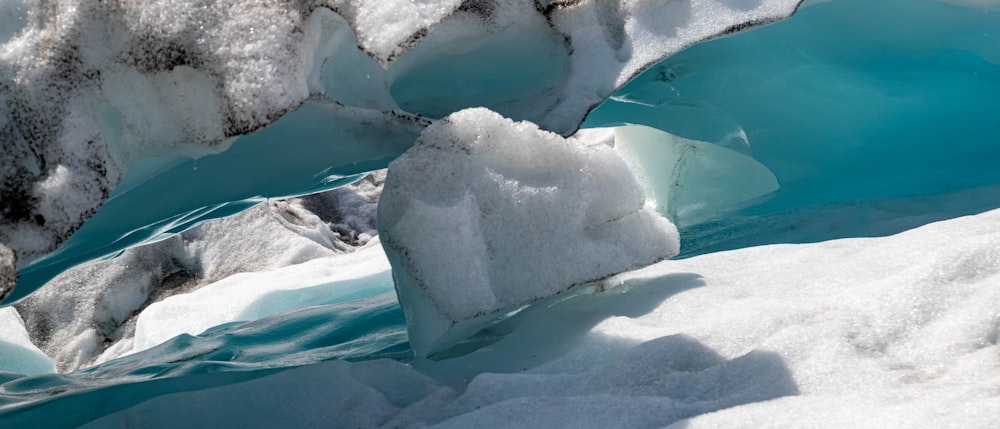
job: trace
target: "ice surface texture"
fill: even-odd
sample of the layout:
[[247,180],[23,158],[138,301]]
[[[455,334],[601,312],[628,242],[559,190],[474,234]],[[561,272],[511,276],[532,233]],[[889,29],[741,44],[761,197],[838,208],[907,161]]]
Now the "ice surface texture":
[[[334,185],[329,180],[378,168],[403,151],[426,123],[405,112],[443,115],[470,105],[491,107],[517,119],[528,119],[562,135],[572,133],[588,111],[647,66],[698,41],[787,17],[797,8],[800,0],[590,1],[347,1],[167,1],[150,3],[67,0],[48,7],[31,1],[9,1],[0,6],[4,27],[0,36],[0,139],[5,144],[0,172],[0,242],[13,252],[4,252],[0,295],[11,294],[10,253],[16,256],[15,267],[27,277],[12,300],[20,299],[68,266],[107,255],[139,242],[159,239],[161,233],[176,233],[208,215],[220,216],[245,208],[262,197],[311,192]],[[149,157],[201,156],[226,149],[236,138],[258,130],[254,138],[268,142],[249,151],[256,162],[228,156],[194,184],[181,179],[178,192],[165,191],[156,178],[198,170],[197,165],[172,160],[149,163]],[[90,234],[56,256],[50,256],[106,201],[123,178],[128,184],[117,204],[122,215],[93,226]],[[282,171],[276,184],[237,185],[250,168]],[[426,76],[443,76],[452,86],[439,88],[433,98],[418,90]],[[304,141],[288,142],[285,133],[267,134],[279,117]],[[518,80],[511,73],[536,68],[539,76]],[[335,146],[331,159],[321,159],[313,153]],[[321,169],[308,163],[318,158],[327,163]],[[196,192],[199,202],[184,200]]]
[[[995,427],[1000,424],[1000,210],[925,226],[891,237],[855,238],[806,245],[771,245],[668,261],[602,281],[608,292],[578,295],[546,306],[532,306],[494,328],[504,335],[487,347],[441,361],[368,359],[344,350],[360,350],[369,358],[385,357],[383,350],[405,341],[402,317],[390,295],[326,307],[315,307],[199,336],[181,336],[156,348],[68,376],[31,376],[2,382],[0,420],[11,427],[170,427],[225,418],[250,428],[324,419],[317,427],[346,426],[354,423],[379,427]],[[325,357],[347,357],[343,360],[287,368]]]
[[484,108],[461,110],[426,128],[412,148],[391,163],[380,203],[377,223],[384,246],[392,264],[397,292],[408,321],[411,347],[420,357],[441,350],[470,335],[500,315],[581,284],[676,255],[680,249],[676,229],[669,221],[644,208],[645,195],[626,165],[611,148],[602,145],[590,146],[541,130],[529,122],[514,122]]

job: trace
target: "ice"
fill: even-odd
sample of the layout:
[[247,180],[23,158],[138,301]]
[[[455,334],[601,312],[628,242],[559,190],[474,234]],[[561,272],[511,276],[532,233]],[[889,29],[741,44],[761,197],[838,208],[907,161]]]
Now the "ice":
[[[435,43],[426,43],[419,45],[395,62],[388,72],[391,94],[405,110],[437,118],[444,117],[457,110],[469,107],[487,106],[502,114],[528,119],[537,109],[533,104],[541,102],[540,98],[553,93],[567,72],[569,54],[563,38],[546,25],[543,16],[531,14],[505,26],[492,22],[498,29],[492,34],[475,37],[479,29],[473,26],[465,33],[473,33],[473,37],[467,37]],[[429,36],[429,42],[434,42],[437,35],[450,29],[453,19],[442,24],[438,31]]]
[[[292,369],[244,382],[236,389],[227,385],[190,392],[179,392],[162,395],[121,412],[113,414],[86,424],[81,428],[98,428],[115,427],[123,424],[150,427],[188,426],[193,421],[203,427],[265,427],[282,426],[303,428],[322,427],[330,425],[349,427],[375,427],[396,408],[382,393],[351,373],[354,368],[344,361],[335,361],[311,367]],[[342,410],[362,407],[366,412],[345,415]]]
[[526,122],[515,122],[482,108],[459,111],[427,128],[412,148],[391,163],[379,207],[378,227],[393,270],[396,288],[409,323],[410,343],[418,356],[443,350],[477,331],[495,319],[528,304],[609,275],[676,255],[680,249],[675,226],[646,208],[643,192],[623,161],[608,146],[586,146],[573,139],[566,140]]
[[[733,37],[709,41],[666,59],[635,79],[588,117],[586,126],[607,126],[630,122],[651,126],[688,139],[715,142],[720,139],[711,130],[735,128],[718,120],[724,117],[744,131],[754,159],[772,171],[782,188],[760,212],[796,209],[807,206],[936,194],[996,184],[1000,178],[991,166],[997,158],[1000,129],[992,118],[993,101],[999,96],[1000,46],[996,39],[1000,24],[994,11],[987,13],[933,1],[889,0],[885,1],[835,0],[812,5],[799,11],[793,19]],[[683,107],[699,106],[697,114],[684,114]],[[891,22],[880,21],[876,16],[895,16]],[[946,150],[941,150],[941,142],[949,142]]]
[[[313,261],[313,270],[289,269],[301,275],[338,269],[337,256],[369,243],[375,234],[375,206],[378,196],[376,191],[384,177],[384,171],[375,173],[351,185],[323,193],[286,200],[274,200],[226,218],[208,221],[180,234],[152,244],[129,249],[117,258],[74,268],[57,277],[16,306],[21,313],[35,343],[56,360],[60,371],[71,371],[113,358],[132,350],[137,318],[147,306],[175,294],[191,292],[201,287],[220,282],[240,272],[242,280],[260,285],[272,284],[271,292],[258,290],[246,300],[274,310],[280,301],[260,303],[260,295],[270,293],[277,299],[282,290],[323,282],[316,275],[280,282],[269,272]],[[303,289],[293,293],[317,299],[297,299],[313,306],[324,303],[322,293],[310,295]],[[209,300],[226,301],[225,297],[206,293],[197,297]],[[191,312],[189,323],[204,319]],[[254,320],[258,317],[244,314],[240,320]],[[213,307],[197,307],[213,314]],[[391,279],[387,278],[384,287],[391,289]],[[379,255],[371,261],[376,264],[384,258]],[[324,263],[330,270],[316,269]],[[285,299],[286,306],[296,299]],[[176,330],[167,333],[180,334],[183,330]],[[313,291],[323,292],[322,286]]]
[[[20,270],[19,286],[10,297],[11,301],[21,299],[59,273],[82,262],[114,255],[124,248],[138,244],[158,241],[210,219],[228,216],[256,205],[267,199],[307,194],[345,185],[357,179],[359,173],[382,168],[396,155],[409,146],[422,128],[420,121],[409,115],[394,115],[344,107],[332,102],[311,101],[258,133],[246,136],[225,153],[194,159],[175,158],[138,164],[148,171],[127,176],[102,208],[57,251]],[[205,183],[219,184],[214,188],[206,188]]]
[[250,321],[281,312],[311,305],[330,304],[366,298],[390,291],[391,278],[388,264],[376,239],[363,249],[347,255],[312,259],[306,262],[267,272],[237,274],[200,288],[194,292],[172,296],[149,306],[139,315],[136,322],[133,352],[142,351],[181,334],[197,335],[213,327],[233,322]]
[[[1000,31],[993,1],[861,0],[806,1],[793,19],[735,36],[731,32],[786,17],[799,2],[760,0],[632,1],[492,1],[166,2],[140,4],[67,0],[54,4],[14,0],[0,3],[0,290],[17,303],[22,320],[0,319],[0,344],[24,344],[25,333],[55,359],[59,375],[36,350],[23,360],[0,356],[0,427],[258,426],[483,427],[998,427],[1000,211],[996,109]],[[635,182],[680,225],[681,258],[609,277],[591,277],[595,265],[532,255],[589,236],[571,229],[572,217],[505,210],[517,201],[496,199],[489,212],[558,232],[557,238],[498,251],[498,259],[541,269],[502,271],[529,284],[562,273],[593,281],[541,298],[473,319],[437,344],[408,343],[405,313],[392,290],[384,258],[341,255],[374,240],[372,186],[352,196],[300,196],[345,185],[402,154],[429,125],[428,133],[533,135],[530,154],[554,142],[600,154],[660,140],[672,143],[633,150],[635,177],[624,193],[603,181],[602,199],[643,202]],[[479,222],[481,197],[450,200],[400,223],[444,265],[476,261],[476,228],[499,231],[511,223]],[[140,335],[166,340],[134,354],[131,327],[152,301],[189,292],[209,305],[179,306]],[[722,179],[691,168],[675,190],[656,158],[693,149],[692,161],[724,162]],[[512,120],[453,122],[440,121],[455,110],[483,105]],[[455,285],[440,302],[468,305],[471,289]],[[45,364],[41,375],[8,372],[8,363]],[[590,110],[585,126],[625,127],[618,133],[592,129],[566,139]],[[537,167],[541,156],[503,164],[509,173]],[[585,218],[580,198],[553,201]],[[430,179],[461,166],[430,163]],[[489,244],[542,237],[517,231]],[[445,181],[441,193],[481,182]],[[697,187],[725,182],[711,197]],[[461,209],[473,215],[462,218],[435,215]],[[612,238],[634,246],[640,239],[615,234]],[[65,274],[30,297],[29,293],[65,270]],[[631,79],[603,106],[594,106]]]
[[[339,179],[381,168],[410,145],[427,121],[419,116],[441,117],[466,107],[486,106],[518,120],[530,120],[551,131],[571,135],[591,109],[651,64],[699,41],[785,18],[795,11],[801,0],[722,1],[708,0],[665,5],[660,0],[632,1],[620,5],[603,2],[467,1],[397,1],[333,0],[322,2],[221,1],[209,3],[185,0],[118,4],[68,0],[58,8],[47,8],[30,1],[5,2],[0,14],[5,29],[0,36],[0,133],[5,145],[0,196],[6,203],[0,228],[0,243],[14,250],[20,285],[11,293],[12,276],[5,274],[0,295],[11,295],[5,302],[17,302],[67,268],[184,230],[201,221],[238,212],[268,197],[287,197],[329,189],[343,183]],[[221,152],[211,163],[200,159]],[[131,207],[149,207],[138,214]]]
[[360,45],[371,55],[384,64],[390,63],[394,58],[416,44],[425,33],[459,8],[463,2],[459,0],[424,0],[420,1],[404,0],[375,1],[369,0],[335,0],[329,3],[333,10],[340,13],[351,22],[351,27],[355,32]]
[[[182,1],[145,4],[110,4],[71,0],[54,9],[35,4],[24,17],[24,30],[0,47],[0,81],[3,87],[2,132],[4,143],[4,220],[0,234],[18,253],[19,267],[53,250],[64,241],[105,201],[130,165],[149,156],[195,156],[220,151],[232,141],[226,139],[264,126],[309,97],[305,81],[311,68],[311,56],[300,54],[313,48],[293,30],[308,27],[304,16],[291,9],[264,2],[244,2],[239,6]],[[268,31],[255,31],[261,21],[268,22]]]
[[[182,230],[202,214],[226,205],[226,215],[252,205],[245,199],[318,192],[331,176],[343,177],[379,168],[374,162],[396,155],[401,149],[369,159],[366,155],[392,145],[392,126],[413,123],[413,116],[402,113],[390,114],[393,103],[375,92],[355,109],[340,104],[337,113],[321,107],[335,102],[327,97],[321,78],[326,57],[354,61],[358,64],[330,67],[333,71],[353,70],[360,73],[371,60],[359,50],[353,27],[329,9],[264,2],[192,2],[180,0],[146,4],[106,4],[72,0],[56,8],[44,8],[33,3],[5,2],[2,17],[23,23],[24,30],[0,46],[0,135],[4,142],[3,180],[4,220],[0,227],[0,238],[16,251],[24,285],[16,301],[68,266],[120,251],[131,244],[158,239],[140,234],[121,240],[134,231],[183,219],[188,221],[169,226]],[[174,194],[152,186],[171,172],[197,170],[190,160],[177,157],[200,157],[227,149],[236,137],[258,130],[308,102],[334,131],[314,129],[326,139],[300,141],[281,138],[266,151],[258,147],[249,160],[233,153],[213,177],[193,177],[198,187],[173,186]],[[40,258],[48,256],[109,198],[126,193],[116,187],[122,179],[124,188],[139,186],[142,194],[155,197],[162,205],[140,200],[136,205],[149,207],[143,216],[116,216],[116,226],[93,225],[99,236],[82,239],[85,249],[63,248],[55,267],[46,262],[34,267],[41,278],[33,278],[30,268]],[[222,186],[204,195],[205,201],[185,201],[182,196],[207,188],[209,184],[235,183],[258,163],[281,158],[271,153],[301,160],[287,165],[299,178],[272,182],[285,191],[273,195],[252,182],[242,189]],[[342,155],[311,171],[302,167],[308,152],[294,146],[327,147],[330,140],[343,142]],[[438,14],[445,13],[448,2],[436,2],[412,19],[399,16],[398,31],[417,31]],[[392,122],[374,138],[353,131],[380,121]],[[338,83],[329,94],[354,102]],[[360,11],[383,10],[385,2],[368,2]],[[385,32],[385,41],[410,36]],[[351,146],[356,141],[374,148],[368,151]],[[354,8],[358,2],[335,7]],[[29,9],[21,18],[20,5]],[[258,138],[274,140],[266,133]]]
[[[231,419],[257,428],[281,421],[305,421],[321,415],[326,426],[363,422],[378,427],[559,426],[568,422],[581,427],[667,427],[797,426],[830,427],[877,425],[890,427],[939,426],[991,427],[1000,422],[998,327],[1000,239],[1000,210],[927,225],[891,237],[845,239],[812,244],[762,246],[663,262],[603,280],[601,293],[583,293],[543,306],[533,306],[494,326],[489,346],[441,359],[404,361],[385,359],[308,363],[308,352],[296,347],[321,333],[348,329],[372,334],[349,337],[375,347],[386,334],[374,318],[387,310],[386,297],[313,308],[207,334],[204,338],[180,337],[157,348],[62,378],[29,377],[4,382],[4,391],[15,398],[62,386],[43,406],[9,404],[0,408],[3,421],[12,425],[115,426],[138,421],[153,427],[170,427],[183,422]],[[350,320],[366,322],[344,328]],[[301,366],[281,368],[287,361]]]
[[779,186],[773,174],[764,166],[750,157],[730,149],[702,141],[690,140],[641,125],[630,125],[614,128],[615,137],[614,147],[633,171],[651,199],[655,201],[657,211],[670,219],[680,227],[700,223],[719,215],[726,210],[775,191]]
[[30,1],[15,0],[2,3],[4,4],[0,5],[0,44],[5,43],[20,33],[24,29],[28,12],[34,6],[34,2]]
[[0,309],[0,373],[33,374],[55,373],[55,362],[47,356],[33,344],[17,311],[11,307]]

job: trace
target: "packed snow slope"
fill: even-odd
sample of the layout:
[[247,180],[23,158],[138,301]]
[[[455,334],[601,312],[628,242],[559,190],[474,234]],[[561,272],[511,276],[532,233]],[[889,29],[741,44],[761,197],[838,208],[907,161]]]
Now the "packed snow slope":
[[[251,320],[278,310],[321,303],[318,294],[329,293],[351,296],[345,285],[353,278],[365,279],[372,270],[359,265],[346,272],[330,260],[348,252],[358,258],[369,256],[371,267],[388,267],[382,256],[353,249],[374,245],[376,204],[385,174],[382,170],[348,186],[321,193],[284,200],[272,200],[229,217],[211,220],[162,241],[129,249],[117,258],[85,265],[66,271],[16,305],[34,342],[56,361],[60,371],[69,372],[155,345],[181,333],[197,334],[218,324]],[[221,302],[200,301],[201,289],[239,287],[236,295]],[[302,290],[293,293],[300,299],[277,300],[290,292],[281,290],[281,285],[311,287],[315,294]],[[249,285],[253,282],[236,273],[274,272],[274,277],[257,276],[258,288]],[[337,292],[320,286],[339,279],[317,273],[328,273],[338,277],[345,290]],[[150,324],[141,322],[157,312],[156,307],[172,315],[153,317],[161,323]],[[170,310],[173,301],[166,298],[179,294],[177,300],[186,311]],[[315,283],[290,282],[286,279],[299,278],[323,278]],[[231,310],[255,302],[256,310]],[[202,312],[213,313],[215,318],[191,317]],[[152,304],[156,305],[149,311],[142,311]]]
[[802,0],[588,1],[483,0],[393,1],[340,0],[252,1],[117,3],[69,0],[52,4],[15,0],[0,5],[5,25],[0,35],[0,136],[5,148],[0,166],[0,296],[12,303],[23,298],[66,268],[181,231],[204,219],[232,214],[266,198],[307,194],[341,185],[352,175],[380,168],[410,146],[428,120],[471,106],[485,106],[517,120],[531,120],[550,132],[572,134],[590,110],[648,66],[697,42],[789,17]]
[[[1000,210],[932,224],[889,237],[846,239],[813,244],[763,246],[669,261],[608,279],[574,295],[529,308],[493,327],[476,348],[438,360],[399,360],[404,326],[392,294],[286,313],[247,324],[223,327],[198,336],[184,335],[145,352],[63,376],[26,377],[3,383],[3,422],[13,427],[229,426],[368,427],[525,427],[611,427],[884,427],[994,427],[1000,423],[1000,314]],[[224,302],[226,293],[202,299]]]

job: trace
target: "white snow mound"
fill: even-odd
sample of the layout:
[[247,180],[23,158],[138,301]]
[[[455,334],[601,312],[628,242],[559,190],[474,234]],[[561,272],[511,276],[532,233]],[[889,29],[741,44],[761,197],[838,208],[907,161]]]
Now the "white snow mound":
[[680,248],[675,225],[644,207],[644,192],[619,156],[609,146],[590,146],[540,130],[533,123],[512,121],[484,108],[462,110],[427,128],[413,147],[391,164],[379,208],[377,223],[384,248],[392,265],[397,292],[407,318],[411,346],[418,356],[441,350],[470,335],[505,313],[587,282],[674,256]]

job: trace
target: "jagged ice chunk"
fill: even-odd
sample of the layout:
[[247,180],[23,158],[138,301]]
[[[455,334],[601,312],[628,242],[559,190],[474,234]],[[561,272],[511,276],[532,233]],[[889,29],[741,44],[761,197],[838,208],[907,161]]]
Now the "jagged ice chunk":
[[644,192],[621,159],[608,146],[591,146],[540,130],[530,122],[514,122],[488,110],[480,108],[460,111],[427,128],[411,149],[391,163],[378,212],[378,228],[393,270],[399,300],[406,314],[411,345],[416,355],[429,355],[473,334],[491,321],[522,306],[603,277],[671,257],[680,249],[675,225],[646,208]]

